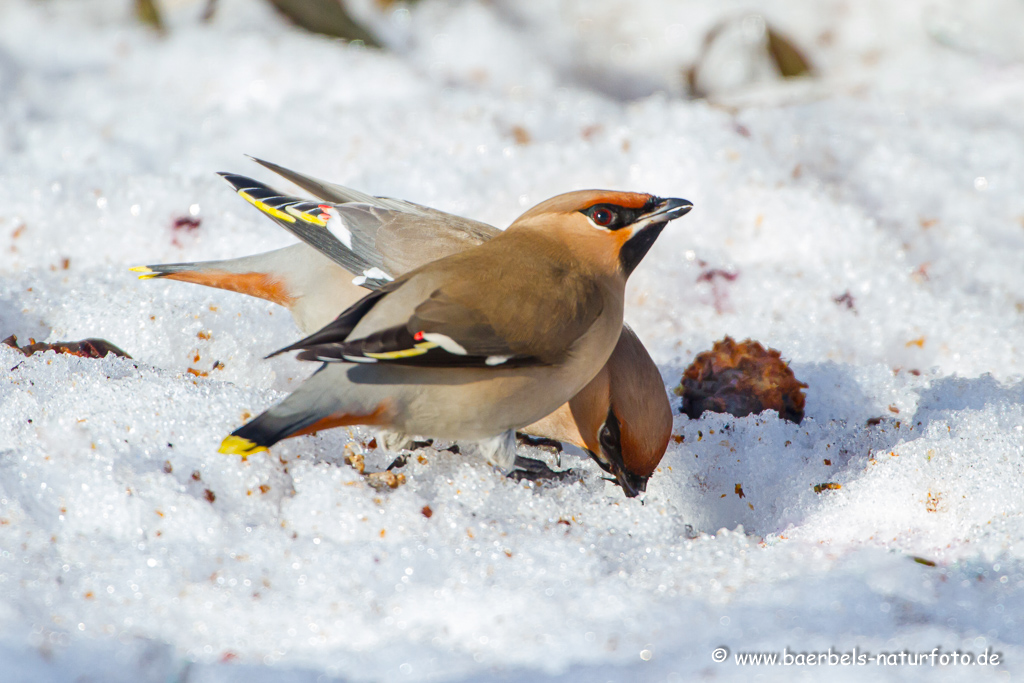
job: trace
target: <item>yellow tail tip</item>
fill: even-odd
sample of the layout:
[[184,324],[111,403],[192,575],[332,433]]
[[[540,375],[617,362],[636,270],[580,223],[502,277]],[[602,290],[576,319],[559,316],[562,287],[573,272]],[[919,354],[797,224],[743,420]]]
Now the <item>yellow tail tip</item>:
[[257,445],[257,444],[247,439],[233,435],[229,435],[222,442],[218,450],[219,453],[230,455],[239,455],[243,457],[262,451],[267,451],[266,447]]
[[142,273],[139,277],[139,279],[149,279],[157,277],[159,274],[150,268],[146,266],[138,266],[128,269],[133,272]]

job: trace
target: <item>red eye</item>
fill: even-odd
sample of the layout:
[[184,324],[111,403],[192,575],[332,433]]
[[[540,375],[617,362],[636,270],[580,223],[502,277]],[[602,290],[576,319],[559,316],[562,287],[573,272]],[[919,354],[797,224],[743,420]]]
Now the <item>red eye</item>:
[[604,208],[598,208],[591,212],[591,219],[598,225],[604,227],[610,225],[613,220],[613,216],[612,212]]

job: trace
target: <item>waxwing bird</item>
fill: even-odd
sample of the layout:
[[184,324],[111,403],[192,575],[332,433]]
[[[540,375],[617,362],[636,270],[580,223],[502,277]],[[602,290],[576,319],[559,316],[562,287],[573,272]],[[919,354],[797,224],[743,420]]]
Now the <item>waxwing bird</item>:
[[[625,281],[669,221],[686,213],[693,205],[685,200],[634,193],[588,190],[559,195],[527,211],[503,233],[476,247],[429,263],[385,284],[351,306],[323,329],[275,353],[298,351],[298,359],[323,362],[322,368],[283,401],[234,432],[222,442],[221,452],[246,455],[262,450],[287,437],[335,426],[365,424],[402,432],[477,443],[479,453],[498,468],[509,469],[515,460],[514,430],[539,420],[579,392],[606,363],[621,335]],[[257,200],[275,210],[272,217],[326,227],[338,209],[329,205],[306,206],[301,200],[268,196]]]
[[620,337],[609,360],[589,384],[568,402],[547,416],[523,429],[526,433],[570,443],[586,450],[601,467],[612,475],[628,497],[634,497],[646,489],[646,484],[667,449],[672,429],[672,415],[660,373],[644,347],[630,327],[624,325]]
[[[293,172],[265,161],[261,163],[323,199],[360,206],[335,206],[345,217],[341,239],[330,243],[332,235],[302,214],[316,205],[289,198],[245,177],[224,174],[242,196],[307,241],[316,244],[316,248],[300,244],[252,257],[224,261],[138,268],[148,277],[164,277],[240,291],[286,305],[305,332],[332,319],[338,309],[353,302],[367,290],[352,285],[347,270],[362,274],[355,280],[370,289],[425,262],[467,249],[501,233],[496,228],[407,202],[377,198]],[[659,372],[635,334],[625,327],[605,368],[568,403],[523,431],[572,443],[589,451],[602,467],[613,474],[628,496],[644,490],[648,478],[664,454],[671,429],[671,412]],[[329,208],[321,205],[313,213],[330,222]],[[290,217],[302,228],[319,227],[319,233],[294,230]],[[642,255],[630,256],[626,251],[629,270]],[[652,226],[659,232],[664,223]],[[308,427],[295,433],[314,431]]]

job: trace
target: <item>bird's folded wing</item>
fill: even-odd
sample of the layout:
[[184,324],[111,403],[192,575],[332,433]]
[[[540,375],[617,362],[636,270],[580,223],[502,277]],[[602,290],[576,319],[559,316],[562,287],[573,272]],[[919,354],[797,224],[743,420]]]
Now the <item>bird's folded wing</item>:
[[353,274],[353,283],[373,290],[394,279],[397,275],[482,242],[500,232],[495,228],[399,200],[381,200],[343,188],[348,194],[333,193],[333,196],[365,197],[373,202],[319,203],[284,194],[258,181],[239,174],[220,173],[243,198],[301,240]]
[[381,288],[371,292],[345,310],[334,320],[320,330],[293,344],[278,350],[267,356],[269,358],[290,351],[309,348],[313,346],[334,344],[347,338],[355,327],[370,310],[388,293],[402,283],[387,283]]
[[354,236],[351,248],[362,259],[394,277],[427,263],[482,243],[499,234],[499,229],[485,223],[447,213],[411,202],[383,197],[376,197],[339,185],[318,179],[261,159],[253,158],[256,162],[292,182],[317,197],[343,206],[336,207]]
[[[374,271],[375,265],[362,257],[351,246],[352,236],[344,226],[340,226],[341,239],[329,228],[332,218],[340,222],[341,218],[331,214],[336,207],[332,204],[322,204],[283,194],[264,184],[245,176],[229,173],[220,173],[239,195],[298,238],[354,274],[375,275],[377,281],[386,282],[393,278],[388,274]],[[341,240],[346,240],[351,244],[346,244]]]
[[[365,203],[319,203],[284,194],[256,180],[239,174],[220,173],[232,185],[240,196],[294,235],[354,275],[353,284],[374,290],[394,279],[393,270],[385,264],[383,255],[377,250],[374,241],[376,232],[382,224],[404,219],[420,220],[417,216]],[[368,196],[353,192],[353,196]]]
[[[566,315],[551,315],[540,321],[518,321],[502,320],[477,307],[460,303],[439,289],[418,306],[405,323],[386,328],[359,339],[347,339],[352,329],[352,316],[365,314],[373,304],[369,304],[361,313],[356,310],[362,303],[356,305],[324,329],[281,351],[301,349],[298,359],[330,362],[389,363],[414,366],[500,368],[553,364],[563,360],[571,345],[588,330],[602,308],[591,306],[581,316],[579,311],[563,311]],[[401,283],[394,283],[387,288],[396,288]]]

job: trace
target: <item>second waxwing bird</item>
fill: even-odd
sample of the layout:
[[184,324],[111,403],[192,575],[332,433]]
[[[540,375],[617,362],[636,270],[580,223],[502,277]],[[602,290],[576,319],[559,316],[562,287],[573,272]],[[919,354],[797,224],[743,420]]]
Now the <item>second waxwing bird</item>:
[[[378,198],[257,160],[315,195],[332,202],[359,203],[359,221],[347,221],[350,226],[364,230],[351,249],[335,243],[331,259],[319,252],[326,238],[318,235],[317,248],[303,243],[259,255],[223,261],[148,266],[132,269],[144,272],[141,278],[163,277],[243,292],[287,306],[301,329],[309,333],[332,320],[337,310],[358,300],[368,290],[352,284],[349,272],[336,263],[338,252],[353,251],[341,262],[359,274],[372,262],[386,268],[389,277],[432,260],[467,249],[501,233],[492,226],[406,202]],[[526,433],[571,443],[587,451],[613,477],[630,497],[645,489],[648,478],[665,454],[672,427],[671,411],[660,373],[641,343],[626,326],[608,362],[588,385],[552,414],[522,429]],[[287,197],[249,178],[224,174],[240,194],[268,214],[263,198],[282,206],[282,200],[302,201]],[[349,216],[350,207],[339,207]]]
[[[291,396],[234,432],[222,443],[221,452],[248,455],[294,435],[341,425],[370,424],[405,433],[479,443],[483,456],[505,470],[514,462],[514,430],[539,420],[580,391],[604,365],[619,339],[622,326],[622,304],[626,280],[668,222],[686,213],[693,205],[682,199],[662,199],[646,194],[582,190],[555,197],[526,212],[504,232],[478,247],[426,264],[386,284],[350,307],[325,328],[278,352],[297,350],[299,359],[321,361],[325,364]],[[267,198],[260,200],[284,216],[326,225],[332,209]]]
[[625,325],[610,359],[589,384],[569,401],[547,416],[523,429],[527,433],[573,444],[587,451],[602,468],[614,476],[617,483],[628,497],[633,497],[646,490],[647,481],[660,462],[667,448],[672,432],[672,414],[660,373],[644,347],[631,328]]

